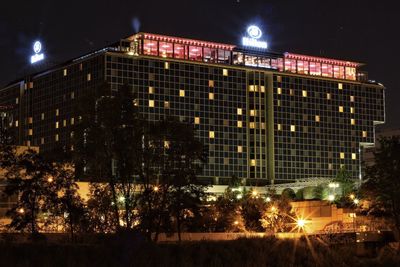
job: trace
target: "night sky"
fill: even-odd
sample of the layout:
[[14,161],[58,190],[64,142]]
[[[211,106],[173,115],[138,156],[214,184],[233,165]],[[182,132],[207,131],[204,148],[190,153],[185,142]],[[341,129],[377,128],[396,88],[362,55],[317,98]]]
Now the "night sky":
[[48,62],[56,64],[98,49],[136,32],[140,31],[212,41],[239,44],[241,36],[249,24],[258,24],[262,29],[271,51],[300,53],[348,60],[366,63],[363,69],[369,72],[369,78],[382,83],[386,86],[386,127],[400,127],[400,71],[398,66],[400,62],[400,47],[399,36],[400,16],[395,1],[273,1],[224,0],[172,1],[99,0],[35,1],[5,1],[0,5],[0,48],[2,52],[0,63],[0,86],[21,77],[29,71],[29,59],[32,52],[32,42],[37,39],[42,40]]

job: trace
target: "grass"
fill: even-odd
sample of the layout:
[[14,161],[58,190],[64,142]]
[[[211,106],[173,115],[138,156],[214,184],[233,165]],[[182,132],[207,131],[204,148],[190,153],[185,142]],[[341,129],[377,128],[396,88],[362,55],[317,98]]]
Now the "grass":
[[317,239],[282,240],[271,238],[242,239],[230,241],[216,241],[187,242],[180,244],[157,244],[149,243],[140,238],[119,236],[113,238],[75,244],[42,242],[32,243],[26,243],[4,242],[0,243],[0,256],[1,266],[55,266],[59,267],[66,266],[169,266],[205,266],[209,267],[220,266],[274,266],[278,267],[283,266],[322,266],[326,267],[333,266],[400,266],[400,258],[395,251],[387,246],[383,248],[376,258],[361,258],[356,256],[356,249],[354,245],[329,246],[325,243]]

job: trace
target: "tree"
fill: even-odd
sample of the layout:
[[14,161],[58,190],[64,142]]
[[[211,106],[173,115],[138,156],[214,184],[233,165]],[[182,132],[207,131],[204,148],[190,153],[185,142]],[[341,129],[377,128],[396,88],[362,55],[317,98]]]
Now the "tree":
[[[7,167],[6,169],[7,185],[5,191],[8,195],[14,195],[18,196],[16,205],[10,210],[6,214],[11,217],[10,228],[20,231],[28,230],[33,234],[39,233],[40,228],[39,223],[40,215],[50,211],[52,206],[57,202],[57,189],[52,181],[53,171],[52,165],[44,160],[39,154],[34,151],[29,149],[16,157],[14,164]],[[45,225],[45,221],[41,220],[41,225]]]
[[[385,213],[389,215],[393,222],[398,235],[400,232],[400,136],[393,136],[391,137],[384,137],[379,139],[379,144],[374,153],[374,165],[366,167],[365,180],[363,183],[361,188],[364,196],[373,203],[373,205],[381,207]],[[400,254],[400,244],[398,248]]]
[[132,89],[129,85],[125,85],[112,95],[105,93],[110,92],[108,84],[103,87],[104,94],[97,97],[92,95],[88,98],[83,100],[86,104],[86,109],[82,114],[82,118],[76,126],[74,135],[75,151],[75,162],[78,170],[78,174],[89,179],[93,182],[107,182],[111,192],[113,215],[113,220],[116,229],[124,226],[128,229],[132,228],[135,220],[136,196],[136,178],[140,172],[143,161],[142,144],[144,132],[143,131],[143,121],[140,117],[137,108],[134,104],[135,97]]
[[[206,196],[205,192],[206,186],[201,185],[197,179],[197,176],[202,170],[203,165],[206,159],[206,155],[202,143],[198,141],[195,135],[195,130],[191,124],[179,122],[175,120],[167,120],[161,123],[161,127],[164,131],[163,135],[165,139],[164,144],[164,155],[162,158],[162,166],[159,179],[161,192],[163,194],[161,198],[166,205],[166,208],[171,214],[174,219],[173,225],[175,225],[179,241],[181,240],[181,232],[186,220],[195,213]],[[165,208],[161,205],[161,209]]]
[[336,182],[340,184],[341,191],[340,189],[341,194],[341,198],[348,198],[349,194],[353,192],[355,188],[355,180],[351,177],[351,173],[344,167],[342,167],[338,172],[335,177],[334,182]]
[[270,202],[268,202],[260,220],[262,225],[266,231],[274,233],[281,232],[286,232],[292,229],[290,225],[294,222],[294,215],[291,210],[291,206],[289,201],[286,197],[282,196],[281,197]]
[[89,231],[97,233],[109,233],[117,231],[114,219],[114,211],[113,207],[115,204],[112,200],[111,191],[108,184],[95,183],[91,183],[89,187],[89,198],[87,202],[87,206],[89,226]]
[[54,177],[52,182],[54,183],[57,190],[58,199],[57,200],[56,207],[53,212],[60,218],[64,226],[64,229],[69,231],[71,240],[74,241],[74,234],[77,232],[86,232],[88,228],[88,221],[87,210],[83,200],[78,193],[78,186],[75,181],[75,177],[73,167],[67,164],[57,164],[55,167]]
[[261,220],[264,211],[267,205],[264,199],[257,195],[253,195],[250,191],[241,201],[241,214],[244,220],[246,231],[259,232],[263,231],[263,228],[260,220]]

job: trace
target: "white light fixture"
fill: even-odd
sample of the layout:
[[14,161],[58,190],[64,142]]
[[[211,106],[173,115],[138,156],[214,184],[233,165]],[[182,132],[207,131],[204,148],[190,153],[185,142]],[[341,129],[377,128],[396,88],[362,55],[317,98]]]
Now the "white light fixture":
[[42,50],[42,45],[40,41],[35,41],[33,45],[33,50],[35,54],[31,56],[31,61],[30,59],[31,64],[33,64],[44,59],[44,54],[39,52],[43,51]]

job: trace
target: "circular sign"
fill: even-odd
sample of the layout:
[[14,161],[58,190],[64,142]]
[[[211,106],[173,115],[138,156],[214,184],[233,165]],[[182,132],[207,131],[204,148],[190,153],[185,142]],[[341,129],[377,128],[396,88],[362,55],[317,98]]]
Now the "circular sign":
[[37,54],[41,51],[42,47],[42,45],[40,41],[36,41],[33,46],[33,49],[36,54]]
[[259,27],[258,27],[254,25],[247,27],[247,32],[251,38],[257,39],[261,37],[262,36],[262,32]]

